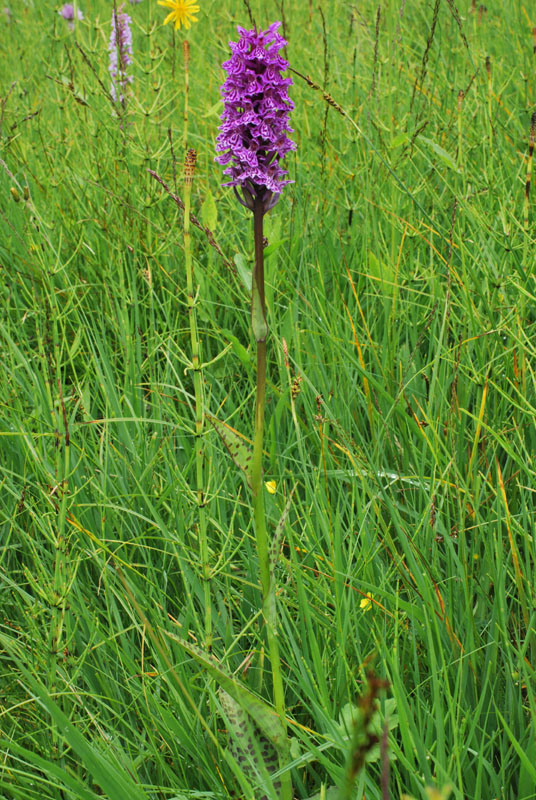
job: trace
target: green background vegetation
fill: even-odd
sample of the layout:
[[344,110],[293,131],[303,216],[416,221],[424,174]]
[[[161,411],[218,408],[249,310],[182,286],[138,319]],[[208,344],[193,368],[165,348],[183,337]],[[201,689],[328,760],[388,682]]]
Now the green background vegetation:
[[[297,0],[251,0],[251,13],[261,26],[283,18],[291,66],[320,85],[342,106],[345,117],[297,75],[291,91],[297,154],[287,158],[292,184],[266,220],[267,300],[270,326],[265,480],[275,480],[278,490],[265,498],[273,530],[295,486],[277,565],[280,641],[292,745],[294,793],[302,799],[341,785],[348,751],[348,725],[370,668],[391,684],[379,697],[377,726],[389,721],[390,794],[425,798],[425,785],[451,785],[453,798],[536,798],[534,508],[536,444],[534,206],[524,207],[531,116],[536,104],[531,5],[509,0],[471,11],[470,0],[418,0],[321,4]],[[0,658],[0,793],[6,798],[224,798],[237,789],[235,771],[222,754],[227,742],[215,682],[170,635],[192,641],[203,633],[203,591],[196,526],[193,393],[180,211],[147,171],[151,167],[173,187],[174,144],[179,195],[183,160],[183,35],[161,25],[165,11],[149,0],[127,8],[134,20],[134,80],[127,114],[118,119],[107,96],[110,2],[81,3],[86,19],[71,32],[52,4],[15,1],[0,19]],[[200,0],[199,22],[191,28],[189,145],[199,153],[191,210],[214,233],[223,257],[200,228],[192,228],[200,334],[205,362],[204,379],[208,410],[251,438],[255,372],[245,275],[252,258],[251,217],[221,185],[221,168],[213,162],[223,62],[237,23],[250,27],[247,5],[237,0]],[[256,694],[270,698],[270,673],[263,661],[257,568],[248,489],[212,427],[206,432],[208,517],[215,656]],[[375,750],[355,783],[355,798],[381,799],[381,760]],[[161,631],[167,657],[155,647],[149,631]]]

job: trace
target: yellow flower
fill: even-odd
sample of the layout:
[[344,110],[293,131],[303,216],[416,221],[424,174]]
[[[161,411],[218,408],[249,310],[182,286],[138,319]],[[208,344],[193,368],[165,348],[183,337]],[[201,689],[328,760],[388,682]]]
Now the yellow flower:
[[175,24],[175,30],[179,29],[182,23],[187,30],[191,27],[191,21],[196,22],[197,18],[194,14],[199,12],[200,8],[194,0],[157,0],[158,4],[167,8],[172,9],[164,21],[164,24],[174,20]]
[[273,481],[267,481],[265,482],[265,486],[267,490],[270,494],[275,494],[276,492],[276,482],[272,480]]
[[366,611],[372,608],[372,595],[371,593],[367,593],[360,602],[360,608],[364,611]]

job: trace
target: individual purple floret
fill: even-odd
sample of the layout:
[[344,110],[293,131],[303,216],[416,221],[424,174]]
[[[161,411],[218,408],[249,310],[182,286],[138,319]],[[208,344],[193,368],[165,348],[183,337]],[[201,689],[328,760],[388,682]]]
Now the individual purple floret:
[[109,50],[110,58],[109,71],[112,77],[111,94],[115,102],[125,103],[128,86],[134,78],[127,74],[128,67],[132,62],[132,36],[130,27],[131,19],[129,15],[123,11],[123,4],[117,11],[113,10]]
[[233,56],[222,65],[228,76],[220,89],[224,103],[216,150],[221,153],[215,160],[222,165],[229,165],[223,172],[232,179],[224,185],[233,186],[238,198],[244,205],[253,211],[255,197],[262,199],[264,211],[274,207],[284,186],[292,182],[286,179],[287,172],[279,163],[289,151],[297,149],[295,143],[288,138],[287,132],[293,132],[289,125],[289,112],[295,107],[288,95],[288,87],[294,82],[289,78],[283,78],[280,73],[288,67],[288,62],[279,55],[279,50],[288,44],[278,32],[281,22],[274,22],[266,31],[248,30],[238,26],[240,41],[229,43]]
[[[68,23],[70,29],[73,30],[74,26],[75,12],[73,3],[65,3],[62,8],[57,13],[64,18]],[[84,16],[81,10],[78,7],[76,14],[76,16],[79,21],[83,20]]]

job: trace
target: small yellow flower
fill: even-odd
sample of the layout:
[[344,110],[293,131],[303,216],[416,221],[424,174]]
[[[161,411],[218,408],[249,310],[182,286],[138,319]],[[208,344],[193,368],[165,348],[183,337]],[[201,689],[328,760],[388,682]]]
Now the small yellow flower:
[[195,13],[199,12],[200,8],[194,0],[157,0],[158,4],[167,8],[172,9],[164,21],[164,24],[173,21],[175,22],[175,30],[179,29],[182,23],[187,30],[191,27],[191,21],[196,22],[197,20]]
[[265,482],[265,486],[267,490],[270,494],[275,494],[276,492],[276,482],[272,480],[273,481],[267,481]]
[[367,611],[371,609],[372,607],[372,595],[371,593],[367,593],[360,602],[360,607],[363,611]]

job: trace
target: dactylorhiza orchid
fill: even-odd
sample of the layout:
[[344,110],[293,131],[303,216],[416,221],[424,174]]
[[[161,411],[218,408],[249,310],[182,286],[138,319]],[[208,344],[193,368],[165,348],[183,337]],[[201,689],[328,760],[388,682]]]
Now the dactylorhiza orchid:
[[132,47],[131,18],[124,10],[122,5],[118,10],[114,10],[112,14],[111,29],[109,44],[109,53],[110,57],[109,70],[112,79],[111,94],[114,101],[125,105],[128,87],[134,78],[128,74],[128,68],[132,63]]
[[[287,43],[278,32],[281,22],[275,22],[264,31],[238,27],[239,42],[230,42],[232,57],[222,65],[228,75],[221,89],[224,106],[217,141],[218,154],[216,161],[225,167],[224,172],[231,179],[224,185],[232,186],[240,203],[253,212],[255,253],[255,263],[252,277],[251,324],[257,347],[257,380],[253,454],[247,476],[251,491],[264,619],[272,673],[274,706],[286,732],[285,698],[277,631],[274,570],[270,567],[270,544],[264,507],[262,463],[266,380],[266,342],[268,331],[265,311],[263,217],[277,202],[284,187],[291,183],[281,162],[297,145],[286,135],[291,132],[288,115],[294,106],[287,93],[292,80],[281,75],[289,63],[278,53]],[[279,767],[283,772],[281,780],[281,800],[292,800],[292,788],[288,764],[289,754],[285,746],[279,754]]]
[[288,68],[288,62],[278,54],[287,43],[278,32],[281,22],[274,22],[266,31],[246,30],[239,26],[239,42],[230,42],[232,57],[222,65],[228,75],[221,89],[224,108],[216,147],[220,153],[216,160],[227,168],[223,172],[231,177],[227,185],[233,186],[240,201],[252,210],[254,197],[262,199],[265,212],[275,205],[284,186],[291,182],[285,178],[287,171],[282,168],[281,161],[288,152],[297,149],[286,133],[292,132],[289,123],[289,113],[295,106],[287,94],[293,79],[282,77],[281,72]]
[[[74,30],[75,10],[73,3],[65,3],[62,7],[57,13],[66,21],[68,26],[70,30]],[[79,21],[83,20],[84,18],[83,12],[78,8],[76,10],[76,19]],[[4,13],[6,10],[4,8]]]

